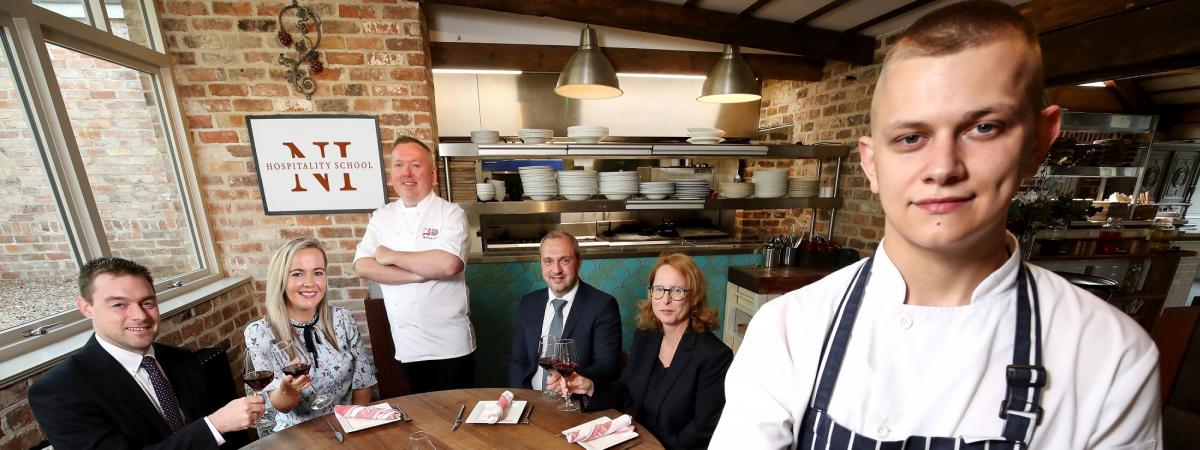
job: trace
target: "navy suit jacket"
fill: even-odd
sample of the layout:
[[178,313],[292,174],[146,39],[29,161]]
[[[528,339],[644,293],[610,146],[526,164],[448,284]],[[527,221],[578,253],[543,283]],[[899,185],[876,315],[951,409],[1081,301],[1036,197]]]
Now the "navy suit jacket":
[[[733,358],[732,350],[710,332],[687,332],[680,341],[668,372],[657,390],[648,390],[652,368],[659,363],[658,356],[663,337],[662,332],[638,330],[634,336],[629,362],[616,382],[595,382],[592,397],[585,403],[584,410],[589,411],[613,408],[628,413],[650,430],[666,448],[707,448],[718,422],[725,403],[724,384],[726,374]],[[655,414],[638,417],[649,403],[654,405]]]
[[[587,284],[580,280],[578,289],[563,327],[562,338],[575,340],[579,364],[576,371],[593,380],[612,380],[617,377],[622,344],[620,314],[618,305],[614,297]],[[539,341],[549,295],[548,287],[529,293],[521,299],[514,322],[512,348],[509,358],[509,386],[517,388],[531,388],[532,376],[536,373]]]
[[172,387],[183,412],[185,426],[172,434],[166,421],[138,384],[116,360],[101,347],[94,334],[84,347],[37,379],[29,389],[28,400],[39,425],[55,449],[218,449],[215,438],[203,418],[218,409],[203,380],[199,363],[189,350],[158,343],[154,343],[155,357]]

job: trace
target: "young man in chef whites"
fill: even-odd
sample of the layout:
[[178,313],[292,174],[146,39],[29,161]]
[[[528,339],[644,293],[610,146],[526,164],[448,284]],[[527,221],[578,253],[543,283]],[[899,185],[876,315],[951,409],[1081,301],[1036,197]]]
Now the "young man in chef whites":
[[755,316],[726,379],[727,404],[711,444],[713,448],[926,449],[1161,449],[1157,349],[1144,331],[1126,315],[1047,270],[1021,263],[1015,238],[1005,231],[1006,211],[1022,180],[1033,175],[1059,131],[1060,107],[1040,107],[1043,79],[1040,49],[1033,26],[1011,7],[999,2],[971,1],[950,5],[915,22],[888,51],[875,90],[871,110],[871,136],[860,138],[861,165],[886,214],[884,239],[874,256],[766,304]]

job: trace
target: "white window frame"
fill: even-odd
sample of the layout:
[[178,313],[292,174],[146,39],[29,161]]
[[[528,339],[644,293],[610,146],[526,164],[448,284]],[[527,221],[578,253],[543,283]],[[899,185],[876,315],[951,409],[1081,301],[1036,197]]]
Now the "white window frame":
[[[0,3],[0,17],[6,54],[38,148],[49,175],[67,236],[79,266],[97,257],[112,255],[65,106],[46,44],[51,43],[151,75],[161,118],[181,195],[191,228],[191,241],[196,249],[199,269],[180,275],[156,280],[155,288],[160,304],[160,315],[164,317],[193,305],[200,297],[188,293],[212,293],[217,282],[223,280],[208,222],[171,72],[171,58],[160,50],[165,48],[152,0],[140,0],[152,49],[111,34],[102,0],[82,1],[91,18],[100,18],[102,23],[89,25],[36,6],[31,0],[5,0]],[[0,372],[0,386],[5,386],[51,365],[69,352],[46,352],[48,348],[59,342],[76,342],[91,329],[90,322],[75,309],[13,327],[0,333]],[[49,333],[30,337],[21,336],[25,332],[42,326],[52,326]],[[21,367],[6,367],[15,360],[21,360]],[[40,355],[31,362],[27,357],[31,354]]]

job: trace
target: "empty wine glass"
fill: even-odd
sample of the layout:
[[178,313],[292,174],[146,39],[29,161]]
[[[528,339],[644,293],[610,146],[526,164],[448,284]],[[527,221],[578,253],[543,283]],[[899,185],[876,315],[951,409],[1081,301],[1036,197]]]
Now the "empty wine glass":
[[[261,395],[262,391],[274,380],[275,375],[273,369],[274,365],[274,361],[255,361],[251,349],[244,349],[244,367],[242,379],[247,386],[248,397],[254,395]],[[275,427],[275,421],[265,413],[252,424],[252,426],[259,429]]]
[[[285,360],[282,372],[295,378],[310,374],[313,357],[298,340],[281,341],[282,354]],[[337,400],[332,395],[320,392],[316,387],[315,380],[309,385],[315,394],[311,399],[309,408],[315,411],[327,408]]]
[[[557,353],[558,360],[554,363],[554,369],[565,379],[569,379],[574,372],[578,363],[574,339],[560,339],[557,345],[558,350]],[[574,411],[580,409],[570,399],[570,393],[569,391],[564,394],[564,404],[558,408],[562,411]]]
[[[544,335],[539,339],[538,361],[538,365],[547,373],[554,370],[554,364],[558,361],[557,354],[557,348],[558,338],[552,335]],[[559,394],[548,386],[548,384],[544,384],[543,389],[544,396],[549,397],[555,397]]]

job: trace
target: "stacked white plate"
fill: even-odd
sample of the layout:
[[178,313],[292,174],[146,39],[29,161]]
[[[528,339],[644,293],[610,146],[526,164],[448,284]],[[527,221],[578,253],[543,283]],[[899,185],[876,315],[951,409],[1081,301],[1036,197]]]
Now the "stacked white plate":
[[498,143],[500,139],[499,132],[492,130],[475,130],[470,133],[472,142],[479,144],[491,144]]
[[711,192],[711,188],[706,180],[688,179],[677,179],[673,180],[675,184],[675,191],[674,196],[678,199],[706,199]]
[[719,185],[719,194],[725,198],[747,198],[753,193],[754,187],[753,183],[735,182],[721,182]]
[[788,169],[755,169],[753,173],[754,196],[758,198],[779,198],[784,196],[788,189]]
[[586,200],[598,193],[597,173],[592,171],[575,170],[569,171],[558,171],[558,177],[559,193],[569,200]]
[[517,134],[525,144],[540,144],[549,141],[554,136],[554,131],[549,129],[520,129]]
[[789,182],[788,197],[813,197],[817,196],[819,187],[819,179],[815,177],[798,177],[794,178],[790,178]]
[[724,140],[722,136],[726,133],[723,130],[715,128],[703,128],[698,127],[694,128],[688,128],[688,137],[687,142],[694,144],[718,144]]
[[524,194],[525,195],[536,201],[545,201],[549,200],[558,194],[558,185],[555,176],[554,170],[548,166],[524,166],[518,168]]
[[599,193],[612,200],[624,200],[639,192],[638,185],[638,172],[634,171],[619,171],[615,172],[599,172]]
[[496,191],[496,186],[489,182],[487,183],[476,183],[475,185],[477,193],[477,196],[480,201],[490,201],[494,199]]
[[590,126],[580,125],[578,126],[572,126],[567,128],[568,137],[577,143],[588,144],[592,144],[599,143],[601,140],[609,135],[609,128],[602,126]]
[[650,182],[643,182],[639,183],[639,193],[648,199],[655,200],[660,200],[666,198],[675,192],[675,183],[672,181],[652,181]]

